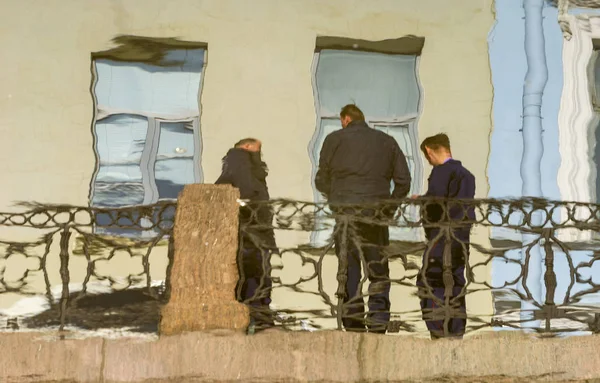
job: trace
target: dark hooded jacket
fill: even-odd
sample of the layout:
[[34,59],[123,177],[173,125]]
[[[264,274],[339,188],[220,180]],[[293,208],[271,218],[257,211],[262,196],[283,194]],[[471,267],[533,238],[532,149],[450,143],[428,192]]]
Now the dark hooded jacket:
[[240,227],[244,247],[253,247],[268,248],[272,250],[276,248],[273,229],[273,213],[271,207],[264,203],[251,203],[255,202],[266,201],[270,200],[266,179],[268,172],[267,166],[261,159],[260,153],[251,152],[238,148],[229,149],[227,154],[223,159],[222,173],[214,184],[229,184],[239,189],[241,199],[251,201],[240,208]]

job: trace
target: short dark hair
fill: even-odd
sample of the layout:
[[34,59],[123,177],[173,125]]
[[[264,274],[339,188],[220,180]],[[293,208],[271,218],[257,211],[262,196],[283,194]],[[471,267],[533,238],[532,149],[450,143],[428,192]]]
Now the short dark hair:
[[239,148],[245,145],[249,144],[253,144],[259,141],[255,138],[244,138],[236,143],[234,146],[234,148]]
[[425,138],[421,144],[420,148],[422,152],[426,154],[426,147],[427,147],[435,151],[437,151],[442,148],[450,152],[451,150],[450,141],[448,136],[444,133],[441,133]]
[[340,113],[340,117],[343,118],[347,116],[353,121],[365,121],[365,117],[362,111],[354,104],[348,104],[341,109]]

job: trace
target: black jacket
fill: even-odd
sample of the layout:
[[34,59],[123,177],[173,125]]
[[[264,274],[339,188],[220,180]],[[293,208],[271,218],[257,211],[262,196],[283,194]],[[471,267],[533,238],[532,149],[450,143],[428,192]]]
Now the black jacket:
[[270,199],[266,179],[268,171],[266,164],[260,158],[260,153],[254,153],[238,148],[229,149],[227,154],[223,159],[222,174],[214,184],[229,184],[239,189],[241,199],[251,201],[246,205],[240,208],[240,228],[243,234],[244,246],[260,247],[274,249],[275,245],[274,233],[272,228],[273,214],[271,207],[263,203],[255,204],[251,202],[267,201]]
[[[329,134],[325,140],[320,155],[319,167],[315,180],[315,184],[318,190],[326,196],[329,202],[338,203],[370,203],[389,198],[400,199],[406,197],[410,190],[411,178],[406,159],[398,144],[394,138],[384,133],[371,128],[363,121],[350,122],[347,127]],[[394,181],[394,189],[390,196],[390,180]]]
[[241,199],[256,201],[265,201],[269,200],[268,188],[266,183],[266,179],[268,172],[266,165],[260,158],[260,154],[247,151],[243,149],[234,148],[229,150],[223,160],[222,173],[215,184],[229,184],[239,189]]

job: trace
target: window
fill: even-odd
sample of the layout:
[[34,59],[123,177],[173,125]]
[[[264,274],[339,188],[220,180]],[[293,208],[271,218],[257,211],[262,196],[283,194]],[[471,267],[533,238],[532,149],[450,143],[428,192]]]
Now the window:
[[[185,184],[202,182],[202,173],[200,165],[201,149],[199,94],[201,87],[206,50],[162,46],[162,56],[154,62],[125,61],[108,58],[97,58],[93,60],[94,81],[92,88],[95,104],[95,120],[93,126],[94,142],[97,164],[91,187],[90,204],[94,207],[113,208],[136,205],[150,205],[162,200],[176,199]],[[108,217],[99,217],[97,231],[114,234],[127,235],[128,231],[103,226],[110,222]]]
[[600,142],[600,68],[600,61],[598,58],[598,47],[594,50],[591,61],[593,64],[591,67],[591,72],[589,72],[592,92],[591,100],[595,114],[592,124],[595,124],[594,135],[595,143],[593,153],[593,161],[596,175],[595,180],[595,184],[593,189],[595,200],[592,202],[599,203],[600,199],[600,179],[598,170],[600,169],[600,145],[597,144]]
[[[417,54],[390,54],[339,49],[323,49],[315,54],[313,69],[313,84],[317,113],[317,127],[309,150],[313,166],[313,176],[317,171],[320,153],[325,137],[332,132],[341,128],[338,111],[345,105],[353,102],[362,109],[370,127],[384,132],[395,138],[406,156],[413,180],[410,193],[416,194],[421,192],[423,166],[420,159],[417,129],[421,93],[417,74],[418,58]],[[415,230],[392,228],[390,234],[392,240],[416,240],[421,237]],[[331,234],[332,228],[314,232],[311,239],[313,246],[324,246]],[[316,202],[322,202],[324,197],[314,188]],[[328,222],[324,226],[331,226],[333,222]],[[416,215],[416,210],[410,212]]]
[[[600,119],[596,79],[600,70],[595,64],[597,55],[594,48],[600,38],[600,17],[593,15],[567,16],[572,32],[572,37],[570,41],[563,40],[563,85],[558,120],[560,163],[557,180],[562,201],[594,202],[598,200],[598,165],[597,138],[600,137],[597,130]],[[581,231],[574,229],[559,230],[558,237],[565,242],[590,240],[592,235],[590,231]],[[576,219],[586,220],[590,214],[579,208]]]

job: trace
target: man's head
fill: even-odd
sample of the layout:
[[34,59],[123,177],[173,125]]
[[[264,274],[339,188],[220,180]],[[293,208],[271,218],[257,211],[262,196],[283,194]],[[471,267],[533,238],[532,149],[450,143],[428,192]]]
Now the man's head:
[[237,142],[234,146],[236,148],[242,149],[251,152],[260,152],[261,150],[262,144],[260,140],[253,138],[246,138]]
[[352,104],[348,104],[341,109],[340,114],[340,120],[343,128],[346,128],[351,122],[356,121],[366,121],[363,113],[356,105]]
[[433,166],[440,165],[442,164],[451,157],[451,151],[450,142],[448,137],[445,133],[441,133],[436,135],[428,137],[423,141],[420,147],[425,156],[429,163]]

